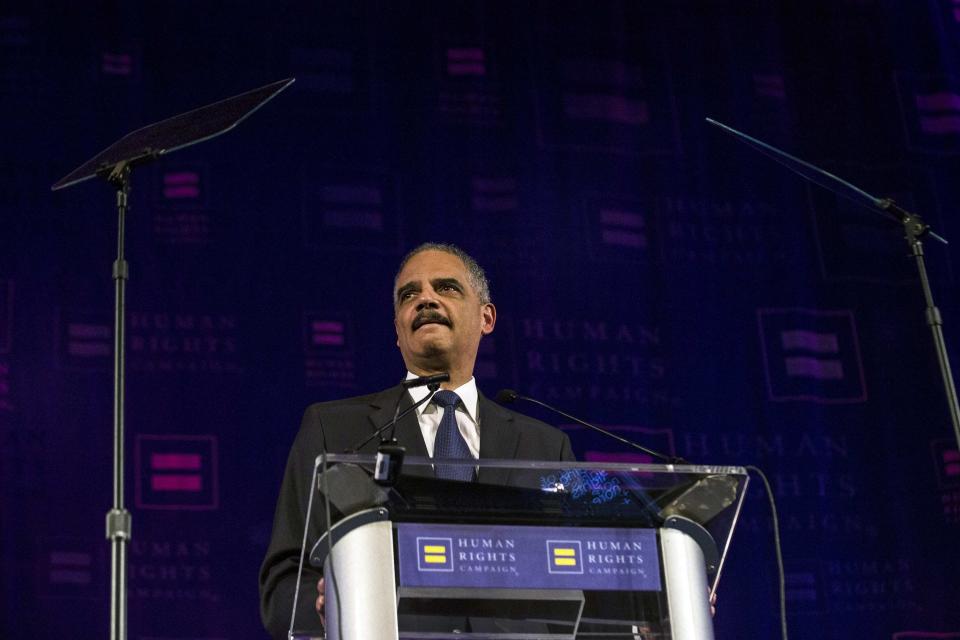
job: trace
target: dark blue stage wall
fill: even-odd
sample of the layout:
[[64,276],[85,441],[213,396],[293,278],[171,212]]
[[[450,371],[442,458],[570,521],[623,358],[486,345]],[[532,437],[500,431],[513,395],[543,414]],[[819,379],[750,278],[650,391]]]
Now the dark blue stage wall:
[[[953,264],[960,251],[960,4],[955,0],[718,0],[709,2],[495,3],[346,2],[224,7],[194,1],[0,6],[0,456],[3,638],[106,637],[109,560],[102,522],[111,500],[111,317],[115,218],[112,190],[93,182],[51,194],[52,183],[128,130],[290,75],[298,82],[233,132],[136,171],[129,228],[128,503],[135,517],[130,559],[131,639],[249,639],[265,637],[258,619],[257,577],[286,455],[306,404],[384,388],[404,374],[392,327],[390,284],[401,253],[422,240],[453,241],[473,252],[489,271],[500,322],[482,347],[476,378],[488,396],[507,386],[559,405],[653,447],[708,464],[756,464],[768,471],[781,510],[790,629],[796,638],[960,638],[960,468],[917,279],[899,229],[816,188],[703,123],[711,115],[920,211],[953,244],[925,246],[954,361],[960,362],[960,292]],[[719,638],[770,638],[777,634],[776,570],[768,505],[755,481],[720,589]],[[617,445],[564,424],[582,460],[623,452]]]

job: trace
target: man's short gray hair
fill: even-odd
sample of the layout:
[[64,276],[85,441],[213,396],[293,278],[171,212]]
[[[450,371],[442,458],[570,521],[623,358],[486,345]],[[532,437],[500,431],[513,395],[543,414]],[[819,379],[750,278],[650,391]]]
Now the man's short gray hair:
[[438,251],[450,254],[460,259],[466,267],[470,284],[476,293],[481,304],[486,304],[491,302],[489,285],[484,270],[470,255],[454,244],[426,242],[418,246],[405,255],[400,264],[394,280],[394,295],[397,289],[399,276],[406,264],[417,254],[427,251]]

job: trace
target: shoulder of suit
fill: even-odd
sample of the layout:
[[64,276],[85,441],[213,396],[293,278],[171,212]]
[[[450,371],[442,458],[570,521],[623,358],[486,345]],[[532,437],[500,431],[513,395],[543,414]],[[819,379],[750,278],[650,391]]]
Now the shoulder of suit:
[[512,422],[514,427],[518,429],[549,432],[561,432],[557,428],[547,423],[510,409],[490,400],[484,396],[481,396],[484,402],[482,410],[486,410],[489,413],[495,415],[498,419]]
[[[383,390],[374,393],[328,401],[319,402],[310,404],[306,410],[307,412],[316,411],[334,410],[344,408],[359,407],[368,408],[372,406],[381,406],[385,401],[394,402],[396,397],[400,392],[400,387],[398,386]],[[392,393],[393,399],[389,399]]]

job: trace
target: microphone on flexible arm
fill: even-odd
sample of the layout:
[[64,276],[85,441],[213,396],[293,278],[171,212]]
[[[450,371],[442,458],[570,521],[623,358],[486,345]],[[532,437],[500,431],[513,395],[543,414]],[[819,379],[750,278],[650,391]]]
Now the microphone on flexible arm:
[[[385,485],[393,485],[400,474],[406,449],[399,444],[394,436],[397,423],[404,417],[429,400],[439,388],[441,383],[450,380],[450,375],[447,371],[439,374],[408,379],[401,382],[403,389],[397,398],[393,418],[385,424],[378,428],[369,436],[361,442],[347,451],[356,452],[379,435],[381,439],[377,452],[376,466],[374,472],[374,479],[377,483]],[[401,412],[400,405],[408,389],[421,386],[427,386],[430,392],[423,398]],[[387,440],[381,435],[390,428],[390,436]]]
[[531,397],[521,395],[512,389],[502,389],[496,394],[495,399],[499,404],[508,404],[519,399],[541,406],[565,418],[609,437],[669,464],[690,464],[686,460],[680,457],[666,455],[650,449],[569,414],[557,408]]

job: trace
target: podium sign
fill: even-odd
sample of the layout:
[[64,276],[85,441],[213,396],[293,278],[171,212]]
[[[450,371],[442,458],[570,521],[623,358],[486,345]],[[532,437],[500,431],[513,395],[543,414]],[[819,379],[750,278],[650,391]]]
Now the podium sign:
[[625,591],[658,591],[662,589],[656,529],[575,528],[522,526],[397,523],[396,528],[400,587],[518,588],[537,589],[579,589]]
[[[389,487],[374,482],[375,456],[334,454],[316,458],[314,491],[308,507],[308,531],[324,532],[315,540],[305,533],[304,559],[326,578],[326,636],[314,620],[293,620],[292,638],[325,637],[337,640],[464,639],[504,640],[533,639],[630,639],[711,640],[713,633],[707,594],[716,586],[747,487],[747,471],[739,467],[492,460],[467,461],[409,458],[403,462],[403,474]],[[478,482],[461,482],[434,478],[434,464],[476,466]]]

